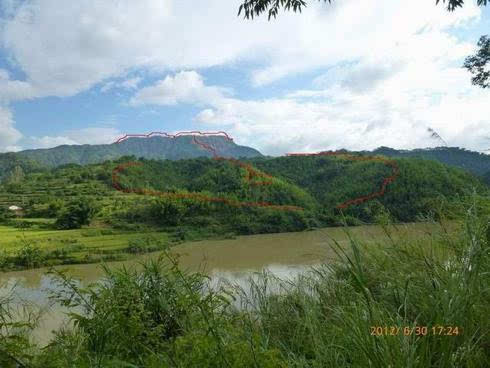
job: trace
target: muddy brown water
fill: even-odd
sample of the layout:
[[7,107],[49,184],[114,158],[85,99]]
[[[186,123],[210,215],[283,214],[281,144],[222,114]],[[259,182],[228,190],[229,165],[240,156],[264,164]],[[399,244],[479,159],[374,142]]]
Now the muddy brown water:
[[[200,241],[181,244],[172,248],[171,252],[180,255],[180,267],[191,272],[200,271],[209,275],[213,284],[220,280],[225,280],[246,287],[247,281],[252,273],[266,269],[280,278],[292,278],[314,266],[331,261],[336,256],[331,247],[334,240],[344,246],[350,241],[345,228],[327,228],[304,232],[240,236],[234,239]],[[43,344],[49,341],[53,330],[57,329],[67,321],[66,310],[49,302],[50,291],[56,288],[52,278],[46,274],[47,268],[0,273],[0,296],[10,292],[15,284],[14,292],[17,299],[29,302],[44,310],[40,323],[34,334],[34,339]],[[104,272],[99,264],[60,266],[84,284],[95,282],[103,277]],[[380,226],[370,225],[349,228],[350,235],[374,245],[386,242],[388,238]],[[392,230],[396,237],[408,237],[413,239],[427,236],[433,229],[434,225],[420,223],[398,225]],[[136,266],[145,260],[158,258],[161,254],[157,252],[140,256],[135,256],[128,261],[108,263],[109,267]]]

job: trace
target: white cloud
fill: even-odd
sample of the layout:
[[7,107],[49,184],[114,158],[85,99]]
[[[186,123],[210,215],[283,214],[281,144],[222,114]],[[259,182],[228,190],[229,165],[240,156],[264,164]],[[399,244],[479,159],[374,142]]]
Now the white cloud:
[[253,71],[251,78],[256,85],[267,84],[287,75],[362,57],[370,53],[376,54],[422,30],[436,33],[449,27],[476,19],[480,13],[475,4],[469,3],[461,10],[451,13],[427,0],[401,1],[344,0],[333,4],[313,3],[302,15],[282,14],[277,20],[269,22],[263,17],[250,22],[235,16],[241,0],[197,2],[193,0],[113,0],[102,2],[95,0],[81,0],[74,3],[55,0],[26,0],[12,10],[13,15],[5,20],[3,30],[3,45],[26,74],[28,82],[43,95],[67,96],[75,94],[107,79],[121,75],[134,68],[147,67],[156,70],[177,70],[207,67],[245,61],[257,62],[263,66]]
[[[132,78],[121,81],[130,71],[145,68],[158,73],[197,69],[221,65],[244,65],[250,69],[251,82],[256,86],[266,85],[281,78],[317,68],[328,71],[314,80],[311,88],[264,100],[232,98],[226,89],[205,84],[198,72],[185,71],[170,76],[136,92],[130,102],[134,106],[147,104],[166,105],[190,103],[204,107],[197,119],[200,123],[225,126],[237,137],[270,153],[283,153],[287,151],[345,148],[374,148],[380,145],[408,148],[435,144],[427,135],[427,127],[432,127],[451,144],[463,145],[475,149],[486,149],[480,136],[488,135],[488,93],[470,85],[470,75],[460,67],[461,58],[471,53],[474,47],[448,35],[448,29],[477,21],[480,11],[472,1],[452,14],[428,0],[403,1],[342,0],[329,4],[312,2],[302,15],[283,14],[275,21],[267,22],[266,17],[247,22],[235,16],[240,0],[208,0],[202,3],[191,0],[125,0],[61,2],[57,0],[9,0],[9,12],[0,29],[2,44],[16,64],[26,75],[26,81],[13,81],[4,71],[0,73],[0,102],[51,95],[70,96],[106,81],[101,91],[116,88],[136,89],[141,81]],[[86,138],[66,132],[57,137],[47,137],[44,142],[96,142],[98,137]]]
[[50,148],[62,145],[74,145],[78,143],[67,137],[63,136],[44,136],[42,137],[31,137],[27,139],[28,143],[28,147],[32,145],[32,148]]
[[[432,3],[423,0],[409,1],[378,1],[361,0],[337,2],[335,7],[324,6],[302,15],[302,21],[292,29],[286,32],[282,47],[272,46],[270,52],[270,65],[253,73],[253,83],[258,86],[270,83],[282,77],[315,68],[335,65],[341,62],[350,61],[383,53],[387,49],[411,39],[419,33],[437,35],[449,27],[477,19],[480,11],[474,4],[468,3],[461,11],[449,13],[441,6],[437,7]],[[416,53],[420,53],[427,48],[439,48],[435,38],[431,43],[419,44]]]
[[121,88],[127,90],[132,90],[137,89],[138,85],[141,83],[142,79],[141,77],[134,77],[121,81],[118,82],[114,81],[109,81],[103,85],[100,89],[101,92],[105,93],[116,88]]
[[[156,0],[115,0],[103,2],[95,0],[82,0],[75,3],[55,0],[28,0],[16,9],[15,16],[6,20],[3,29],[3,45],[10,53],[18,65],[27,74],[27,80],[46,94],[61,96],[73,95],[109,78],[116,77],[134,68],[145,67],[161,70],[201,67],[220,65],[235,60],[257,45],[257,40],[261,45],[260,37],[264,22],[252,24],[236,18],[236,11],[239,1],[210,0],[203,4],[194,1]],[[248,39],[241,36],[246,32],[253,38]]]
[[15,151],[19,149],[15,144],[21,139],[22,135],[19,131],[15,129],[12,114],[7,108],[0,106],[0,152],[11,151]]
[[107,144],[112,143],[118,139],[122,134],[118,129],[109,127],[106,128],[102,127],[89,127],[84,129],[76,130],[72,130],[65,133],[71,139],[77,142],[77,144]]
[[488,149],[488,142],[483,138],[490,135],[488,97],[481,93],[476,93],[464,98],[447,96],[432,105],[430,99],[420,102],[418,108],[414,109],[411,100],[402,101],[383,94],[378,91],[368,95],[359,95],[339,90],[332,93],[335,97],[328,101],[307,102],[287,98],[259,101],[250,101],[228,100],[226,104],[220,104],[211,109],[203,110],[197,117],[201,123],[228,131],[232,136],[240,137],[240,142],[254,146],[266,153],[276,155],[297,151],[312,152],[328,149],[373,149],[380,146],[388,146],[398,148],[414,148],[436,146],[442,144],[430,138],[427,128],[432,127],[452,146],[461,146],[476,150]]
[[175,105],[179,103],[208,103],[221,100],[227,91],[226,89],[213,86],[205,86],[203,79],[196,71],[182,71],[173,76],[169,76],[153,85],[139,90],[130,101],[130,104],[134,106],[147,104],[160,105]]
[[31,148],[52,148],[61,145],[100,144],[109,144],[115,142],[118,138],[122,136],[121,132],[115,128],[91,127],[82,129],[65,131],[61,135],[57,136],[29,137],[24,140],[25,146]]
[[[245,100],[207,93],[208,90],[220,90],[215,86],[206,86],[196,72],[185,72],[194,83],[181,83],[176,80],[187,81],[183,73],[168,77],[162,82],[138,92],[135,99],[139,103],[167,105],[183,101],[206,106],[196,117],[197,121],[210,127],[224,129],[242,142],[258,148],[268,154],[277,155],[295,151],[303,152],[345,148],[357,150],[388,146],[398,148],[410,148],[436,146],[442,144],[429,136],[428,127],[435,129],[450,145],[462,146],[477,150],[487,149],[488,142],[483,137],[490,136],[490,126],[488,119],[490,108],[486,91],[472,87],[466,71],[460,68],[449,67],[444,63],[428,64],[421,69],[416,61],[413,65],[406,62],[403,67],[390,69],[389,73],[375,75],[376,82],[369,81],[371,75],[367,74],[368,80],[362,88],[354,88],[346,83],[345,74],[339,81],[331,80],[330,86],[323,89],[298,91],[289,94],[284,97],[260,100]],[[379,55],[380,59],[391,61],[389,49],[386,54]],[[357,72],[363,67],[356,67],[353,74],[363,76]],[[439,52],[432,56],[437,60]],[[448,42],[447,47],[454,46]]]
[[19,146],[13,145],[15,146],[6,146],[3,152],[17,152],[22,150],[22,148],[23,147]]
[[0,69],[0,103],[7,103],[11,101],[21,100],[34,98],[38,97],[38,93],[35,89],[30,83],[23,81],[15,80],[11,80],[8,71],[4,69]]
[[136,89],[141,81],[142,81],[142,78],[140,77],[134,77],[121,82],[121,87],[125,88],[126,89]]

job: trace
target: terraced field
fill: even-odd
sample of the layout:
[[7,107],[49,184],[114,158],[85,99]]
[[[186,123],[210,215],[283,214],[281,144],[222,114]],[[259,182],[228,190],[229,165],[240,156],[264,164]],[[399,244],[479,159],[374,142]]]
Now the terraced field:
[[[168,234],[156,231],[123,231],[107,228],[89,228],[63,231],[34,228],[36,229],[25,229],[6,226],[0,226],[0,241],[2,249],[9,251],[13,251],[21,247],[26,243],[38,245],[46,250],[50,250],[57,249],[61,247],[74,248],[78,247],[87,251],[117,250],[118,249],[126,248],[131,240],[138,240],[147,237],[157,238],[163,240],[168,240]],[[26,219],[26,222],[36,222],[31,219]],[[43,219],[43,222],[47,220]]]
[[[145,246],[152,246],[152,250],[179,242],[170,234],[152,229],[137,231],[126,231],[102,227],[98,228],[93,226],[81,229],[61,231],[49,228],[49,223],[53,220],[41,219],[20,219],[16,221],[16,226],[0,226],[0,255],[11,256],[25,253],[27,249],[37,249],[43,254],[44,264],[77,263],[89,263],[104,260],[115,260],[125,259],[128,254],[149,251]],[[11,266],[5,268],[17,268]]]

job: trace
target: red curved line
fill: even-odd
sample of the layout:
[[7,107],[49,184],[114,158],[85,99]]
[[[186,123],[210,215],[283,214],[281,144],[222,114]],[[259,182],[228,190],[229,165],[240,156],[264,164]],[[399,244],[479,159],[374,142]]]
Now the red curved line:
[[377,197],[381,197],[385,194],[387,185],[391,183],[398,177],[399,173],[399,168],[397,162],[393,160],[386,159],[381,157],[373,156],[358,156],[343,152],[329,151],[323,151],[325,152],[313,153],[287,153],[286,156],[344,156],[348,159],[355,161],[379,161],[392,168],[392,175],[382,179],[383,181],[380,190],[376,192],[371,193],[365,196],[361,196],[344,202],[336,206],[336,208],[341,209],[345,209],[352,205],[359,204]]
[[[271,185],[273,177],[270,175],[256,170],[249,164],[243,163],[233,158],[226,158],[218,155],[214,147],[198,140],[196,136],[217,136],[224,137],[230,141],[234,141],[228,134],[222,131],[214,132],[189,131],[170,134],[163,132],[152,132],[148,134],[128,134],[114,142],[116,144],[120,143],[130,138],[135,137],[148,138],[154,136],[164,136],[170,138],[174,138],[182,136],[193,136],[193,143],[212,153],[214,159],[219,160],[226,160],[246,170],[246,174],[245,178],[249,185]],[[118,166],[113,170],[112,177],[113,187],[117,190],[126,193],[134,193],[183,199],[184,198],[191,198],[211,202],[218,202],[237,207],[247,206],[252,207],[265,207],[283,210],[305,210],[301,207],[285,205],[274,205],[267,202],[242,202],[219,197],[213,197],[207,196],[197,193],[174,193],[155,191],[144,189],[129,189],[120,187],[118,173],[122,172],[128,167],[141,166],[141,162],[128,162]],[[396,161],[374,156],[358,156],[343,152],[331,151],[325,151],[317,153],[287,153],[286,156],[342,156],[354,161],[379,161],[392,168],[392,175],[384,178],[380,190],[367,195],[348,200],[336,206],[339,209],[345,209],[352,205],[359,204],[385,194],[387,185],[393,182],[399,176],[399,168]],[[264,181],[251,181],[256,178],[269,179]]]
[[[231,162],[236,165],[246,170],[246,175],[245,179],[247,180],[250,185],[268,185],[272,184],[272,176],[258,171],[251,166],[250,164],[246,164],[239,161],[233,158],[228,158],[222,157],[217,154],[216,149],[212,146],[202,142],[196,139],[195,135],[192,142],[198,145],[207,150],[213,154],[213,158],[217,160],[225,160]],[[252,181],[250,179],[258,177],[269,179],[268,181],[258,182]]]
[[223,131],[213,132],[187,131],[182,131],[184,132],[179,132],[175,134],[169,134],[165,132],[153,132],[146,134],[127,134],[114,142],[115,144],[120,143],[130,138],[136,137],[137,138],[149,138],[153,136],[163,136],[169,138],[174,138],[182,136],[193,136],[197,135],[204,136],[220,136],[225,138],[230,141],[234,141],[227,133]]
[[224,203],[231,206],[238,207],[246,206],[251,207],[266,207],[281,210],[305,210],[302,207],[285,205],[276,205],[265,202],[242,202],[219,197],[212,197],[196,193],[173,193],[157,191],[145,189],[132,189],[122,188],[119,183],[118,173],[122,172],[129,167],[140,166],[144,164],[137,162],[127,162],[116,167],[113,171],[112,175],[113,187],[117,190],[126,193],[132,193],[157,196],[180,199],[188,198],[215,203]]

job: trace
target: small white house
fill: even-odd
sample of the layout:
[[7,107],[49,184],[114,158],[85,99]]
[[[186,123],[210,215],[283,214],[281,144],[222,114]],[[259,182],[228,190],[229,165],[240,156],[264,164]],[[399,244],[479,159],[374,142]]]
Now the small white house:
[[9,206],[8,209],[12,211],[21,211],[22,209],[22,208],[18,206],[12,205],[13,206]]

